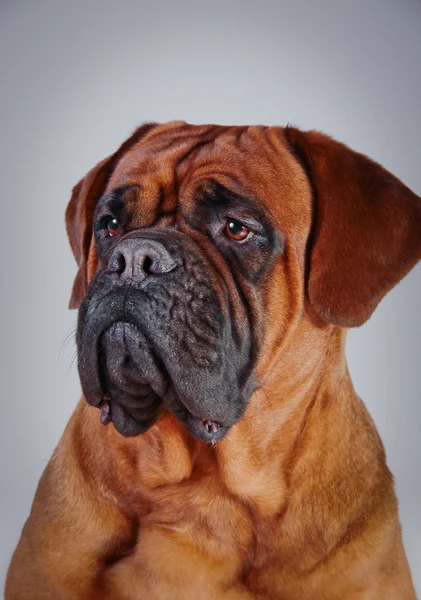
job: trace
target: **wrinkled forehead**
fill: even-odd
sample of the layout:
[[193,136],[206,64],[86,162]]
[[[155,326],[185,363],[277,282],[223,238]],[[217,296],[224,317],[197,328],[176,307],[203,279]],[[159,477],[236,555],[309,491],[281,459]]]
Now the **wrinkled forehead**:
[[214,181],[236,194],[251,197],[265,208],[272,217],[286,228],[293,223],[302,231],[309,229],[311,216],[311,189],[304,170],[292,154],[286,141],[283,128],[277,127],[245,126],[189,125],[179,122],[154,127],[120,159],[107,185],[107,189],[130,185],[137,185],[142,209],[156,219],[157,211],[170,212],[178,203],[193,202],[196,195]]

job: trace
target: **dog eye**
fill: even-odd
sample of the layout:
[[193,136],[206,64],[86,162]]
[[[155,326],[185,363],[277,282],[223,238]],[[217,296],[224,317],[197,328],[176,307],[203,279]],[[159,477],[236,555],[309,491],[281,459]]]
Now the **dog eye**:
[[115,236],[119,234],[121,230],[118,222],[116,218],[112,217],[106,221],[106,226],[108,230],[109,235],[111,236]]
[[233,240],[238,241],[244,241],[248,238],[251,237],[252,233],[249,228],[244,225],[240,222],[236,220],[232,219],[228,219],[225,226],[225,232],[228,237]]

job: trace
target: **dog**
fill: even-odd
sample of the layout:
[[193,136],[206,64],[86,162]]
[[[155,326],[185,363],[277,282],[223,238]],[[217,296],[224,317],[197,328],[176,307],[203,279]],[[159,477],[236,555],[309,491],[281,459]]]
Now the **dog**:
[[322,133],[289,127],[191,125],[176,122],[142,125],[116,152],[98,164],[75,186],[66,213],[67,232],[78,266],[69,307],[79,308],[77,338],[79,372],[84,393],[40,481],[30,515],[12,559],[6,585],[6,599],[202,600],[414,600],[415,594],[403,546],[393,482],[378,433],[364,405],[354,391],[344,356],[346,329],[364,324],[382,298],[421,259],[421,199],[380,165]]

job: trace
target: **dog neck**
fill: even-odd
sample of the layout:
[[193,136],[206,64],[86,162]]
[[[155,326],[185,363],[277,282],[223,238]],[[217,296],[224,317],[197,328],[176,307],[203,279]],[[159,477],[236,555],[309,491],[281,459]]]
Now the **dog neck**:
[[[337,426],[337,418],[343,418],[342,411],[356,399],[348,371],[344,354],[346,331],[332,326],[316,327],[308,317],[300,321],[294,333],[271,361],[262,368],[261,386],[253,395],[246,414],[217,448],[218,459],[225,484],[235,493],[257,506],[269,515],[279,512],[289,493],[288,489],[291,476],[298,463],[314,451],[314,447],[324,441],[328,443],[329,430]],[[319,427],[324,434],[320,440],[314,431]]]
[[[111,425],[104,428],[99,422],[98,411],[82,402],[76,412],[83,411],[83,418],[75,417],[71,430],[75,440],[85,439],[84,460],[87,475],[103,487],[104,481],[112,482],[116,502],[121,502],[122,497],[131,497],[140,490],[144,498],[158,489],[211,476],[220,482],[220,486],[243,502],[256,507],[261,515],[269,517],[283,512],[294,494],[299,502],[299,494],[316,495],[337,477],[341,480],[347,477],[347,468],[351,472],[365,464],[369,466],[361,477],[374,479],[379,470],[386,469],[383,448],[367,411],[354,408],[361,402],[355,394],[348,372],[344,354],[345,331],[331,326],[316,329],[309,319],[303,319],[260,385],[253,395],[245,415],[214,448],[190,436],[171,413],[165,411],[159,421],[146,433],[134,438],[123,438]],[[365,445],[354,447],[352,439],[357,430],[360,437],[367,432]],[[311,483],[300,480],[300,474],[315,472]],[[103,466],[98,469],[98,456]]]

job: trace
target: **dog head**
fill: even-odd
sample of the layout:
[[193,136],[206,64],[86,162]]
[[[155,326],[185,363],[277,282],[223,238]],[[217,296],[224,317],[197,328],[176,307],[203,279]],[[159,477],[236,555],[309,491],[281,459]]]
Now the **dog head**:
[[115,153],[98,164],[75,186],[66,214],[67,232],[79,267],[69,306],[80,307],[77,338],[81,383],[87,402],[102,409],[102,422],[112,421],[119,432],[127,437],[144,432],[156,421],[163,406],[173,412],[196,438],[211,442],[221,439],[243,415],[254,390],[259,386],[259,364],[287,335],[297,321],[308,316],[316,327],[362,325],[382,298],[421,258],[421,200],[381,166],[321,133],[290,128],[194,126],[179,122],[163,125],[147,124],[139,128]]

